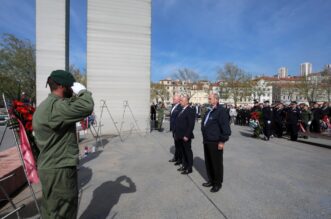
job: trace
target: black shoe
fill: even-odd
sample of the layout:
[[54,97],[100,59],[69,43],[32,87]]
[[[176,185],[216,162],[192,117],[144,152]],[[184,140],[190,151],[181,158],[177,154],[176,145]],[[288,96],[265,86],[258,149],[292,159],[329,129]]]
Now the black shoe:
[[181,165],[181,162],[177,161],[173,164],[176,166]]
[[169,160],[169,162],[176,162],[177,160],[173,158],[174,159]]
[[177,169],[177,171],[182,171],[187,170],[183,167],[179,167],[181,168]]
[[192,169],[190,170],[183,170],[181,173],[181,174],[186,175],[190,174],[191,172],[192,174]]
[[210,192],[215,193],[219,191],[222,187],[222,185],[216,185],[212,187],[210,191]]
[[207,187],[212,187],[214,185],[210,182],[205,182],[207,183],[203,183],[202,186]]

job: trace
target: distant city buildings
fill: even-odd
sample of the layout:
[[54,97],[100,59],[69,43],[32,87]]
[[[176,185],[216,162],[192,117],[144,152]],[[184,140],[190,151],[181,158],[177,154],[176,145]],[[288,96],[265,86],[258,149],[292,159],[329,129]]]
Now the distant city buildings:
[[300,76],[307,76],[312,73],[312,64],[307,62],[306,63],[302,63],[300,66]]
[[[159,84],[166,90],[168,95],[158,99],[157,101],[163,101],[167,104],[171,104],[172,98],[175,94],[186,94],[191,97],[190,102],[194,104],[204,104],[208,103],[208,95],[211,93],[216,93],[220,94],[220,99],[222,103],[233,105],[237,102],[236,106],[251,106],[254,100],[261,102],[268,100],[272,103],[282,102],[283,103],[288,104],[293,101],[308,103],[314,101],[321,102],[330,101],[331,97],[331,70],[327,73],[323,70],[313,73],[311,63],[301,63],[300,76],[289,76],[287,67],[280,67],[278,70],[278,74],[273,76],[261,76],[255,77],[248,81],[249,87],[245,86],[240,87],[235,98],[234,95],[229,88],[226,81],[211,82],[206,80],[202,80],[194,82],[167,79],[159,81]],[[325,65],[325,69],[331,69],[331,64]]]
[[288,76],[288,69],[286,67],[282,67],[278,69],[278,78],[287,78]]

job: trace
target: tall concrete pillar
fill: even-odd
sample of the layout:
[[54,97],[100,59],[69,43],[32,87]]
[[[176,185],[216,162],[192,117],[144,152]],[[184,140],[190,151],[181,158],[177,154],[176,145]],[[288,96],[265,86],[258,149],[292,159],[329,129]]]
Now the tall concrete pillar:
[[[122,131],[139,130],[144,133],[149,130],[150,76],[151,36],[151,0],[89,0],[87,10],[87,83],[88,89],[92,91],[95,102],[95,112],[97,117],[100,117],[101,108],[100,101],[105,100],[112,116],[117,124],[118,128],[122,127]],[[104,109],[102,122],[104,125],[102,129],[103,134],[117,134],[114,125],[106,109]],[[129,105],[132,109],[133,117],[128,107],[123,119],[124,101],[128,101]]]
[[36,84],[37,104],[43,101],[47,96],[49,92],[49,87],[45,88],[47,78],[53,70],[60,69],[68,69],[69,55],[69,8],[70,0],[36,0]]

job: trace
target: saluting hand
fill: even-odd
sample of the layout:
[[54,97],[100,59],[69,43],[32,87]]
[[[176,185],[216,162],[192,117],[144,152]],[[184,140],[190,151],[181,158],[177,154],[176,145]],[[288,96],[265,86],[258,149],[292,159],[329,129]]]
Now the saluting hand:
[[72,87],[71,87],[74,93],[77,94],[81,91],[84,90],[86,90],[86,88],[83,84],[76,82],[75,81]]
[[219,142],[218,145],[218,150],[223,150],[224,148],[224,143],[223,142]]

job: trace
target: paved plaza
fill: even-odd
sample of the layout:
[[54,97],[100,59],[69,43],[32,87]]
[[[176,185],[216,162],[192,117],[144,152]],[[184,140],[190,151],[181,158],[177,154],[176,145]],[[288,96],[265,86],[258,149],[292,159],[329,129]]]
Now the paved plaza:
[[0,141],[2,138],[2,143],[0,147],[0,152],[5,150],[16,145],[13,133],[11,129],[7,128],[4,126],[0,126]]
[[[119,138],[110,138],[103,140],[104,148],[100,147],[98,151],[82,159],[79,171],[80,194],[79,203],[79,218],[86,219],[121,218],[125,219],[136,218],[238,218],[331,218],[331,149],[301,142],[292,142],[285,139],[272,139],[268,142],[250,137],[252,131],[247,127],[232,126],[232,135],[225,147],[224,158],[224,165],[225,171],[223,187],[218,193],[214,194],[201,185],[206,179],[200,124],[196,124],[194,133],[196,137],[193,141],[194,165],[193,173],[187,176],[179,173],[174,165],[167,161],[173,156],[174,148],[171,133],[154,131],[148,136],[124,136],[124,142],[120,142]],[[30,202],[22,213],[29,217],[33,216],[33,206]],[[81,147],[93,145],[93,140],[86,140],[81,143]],[[319,139],[320,143],[327,144],[331,141]],[[36,186],[37,196],[40,197],[40,188]]]

